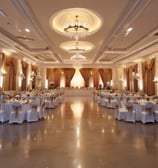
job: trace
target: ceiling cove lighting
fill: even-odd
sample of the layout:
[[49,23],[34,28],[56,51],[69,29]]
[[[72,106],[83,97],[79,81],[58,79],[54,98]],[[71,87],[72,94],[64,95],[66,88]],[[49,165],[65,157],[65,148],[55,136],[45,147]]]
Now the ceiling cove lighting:
[[101,17],[95,12],[91,10],[83,8],[70,8],[66,9],[59,11],[51,16],[50,21],[50,25],[53,30],[60,34],[74,39],[77,40],[79,39],[90,35],[93,34],[99,30],[102,25],[103,22]]
[[95,46],[91,43],[86,41],[67,41],[65,42],[64,42],[60,44],[60,48],[69,53],[85,53],[89,52],[94,49]]
[[77,53],[69,58],[72,60],[85,60],[86,58],[86,57],[78,53]]

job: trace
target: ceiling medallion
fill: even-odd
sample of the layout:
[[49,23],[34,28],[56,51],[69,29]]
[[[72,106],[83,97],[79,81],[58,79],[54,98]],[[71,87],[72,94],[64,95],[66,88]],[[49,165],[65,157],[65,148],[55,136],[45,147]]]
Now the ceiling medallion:
[[76,40],[77,40],[80,38],[82,38],[93,34],[99,30],[102,24],[102,18],[95,12],[91,10],[83,8],[68,8],[70,9],[65,9],[58,12],[53,15],[50,19],[50,25],[54,31],[55,30],[58,33],[72,38]]
[[60,48],[68,52],[69,53],[85,53],[89,52],[94,49],[95,46],[91,43],[86,41],[69,41],[61,43]]

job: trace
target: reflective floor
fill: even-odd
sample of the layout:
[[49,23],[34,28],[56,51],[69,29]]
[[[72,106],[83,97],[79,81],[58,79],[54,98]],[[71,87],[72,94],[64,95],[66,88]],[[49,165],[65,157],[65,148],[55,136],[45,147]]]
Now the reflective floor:
[[115,120],[113,110],[107,109],[100,107],[94,102],[92,98],[84,97],[67,97],[61,105],[51,110],[47,110],[47,115],[46,119],[35,123],[24,123],[20,125],[15,124],[10,126],[8,123],[0,124],[0,168],[7,168],[12,167],[17,168],[151,168],[149,167],[158,168],[158,124],[148,124],[144,125],[140,123],[128,123]]

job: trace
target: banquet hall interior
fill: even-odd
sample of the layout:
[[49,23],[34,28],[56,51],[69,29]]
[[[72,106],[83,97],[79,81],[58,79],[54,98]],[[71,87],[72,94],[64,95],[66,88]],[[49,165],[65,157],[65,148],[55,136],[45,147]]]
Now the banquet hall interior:
[[158,14],[158,0],[152,0],[79,0],[59,1],[47,0],[0,0],[0,165],[4,168],[12,167],[19,168],[23,167],[40,168],[115,168],[141,168],[158,167],[158,67],[158,24],[157,20]]

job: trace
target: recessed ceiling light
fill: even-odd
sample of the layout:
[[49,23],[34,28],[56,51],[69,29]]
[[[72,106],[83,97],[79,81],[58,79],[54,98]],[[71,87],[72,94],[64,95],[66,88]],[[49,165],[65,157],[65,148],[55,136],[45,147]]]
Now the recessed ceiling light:
[[124,35],[124,37],[128,36],[128,35],[133,29],[133,27],[129,27],[126,31]]
[[130,32],[134,29],[131,27],[127,29],[126,32]]
[[26,32],[30,32],[30,29],[26,28],[25,29]]

